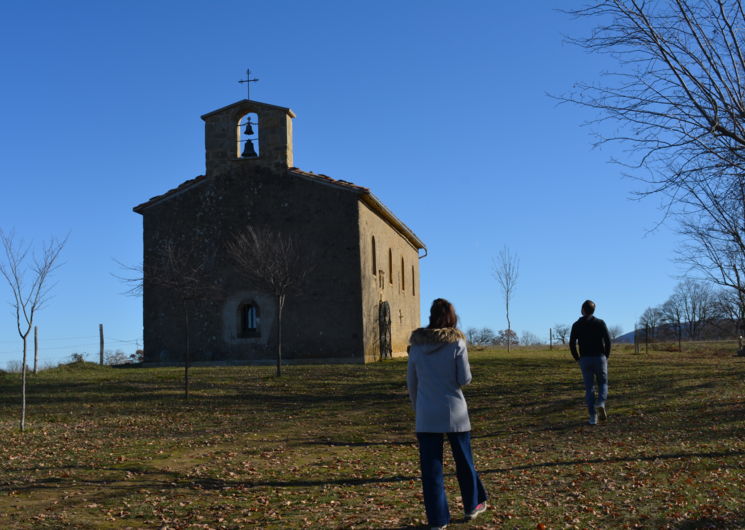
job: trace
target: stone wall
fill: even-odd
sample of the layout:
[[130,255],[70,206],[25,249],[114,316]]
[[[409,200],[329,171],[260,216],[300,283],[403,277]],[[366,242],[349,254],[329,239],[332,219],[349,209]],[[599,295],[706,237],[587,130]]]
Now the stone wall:
[[[274,357],[276,322],[274,301],[240,278],[226,251],[226,242],[246,226],[267,227],[293,235],[312,269],[302,294],[287,297],[284,318],[284,353],[287,358],[338,359],[363,362],[362,297],[359,287],[360,256],[358,233],[358,198],[355,192],[302,179],[285,172],[278,173],[257,165],[248,165],[225,175],[209,177],[187,190],[148,207],[143,211],[145,268],[150,269],[162,240],[172,240],[193,249],[194,260],[207,255],[205,281],[214,282],[217,293],[204,300],[193,302],[190,309],[190,335],[194,360],[210,361],[270,359]],[[145,359],[151,362],[173,362],[182,360],[185,332],[180,297],[177,293],[148,281],[146,276],[143,304]],[[252,338],[237,337],[236,304],[251,298],[260,305],[261,336]]]
[[[418,250],[403,237],[387,222],[360,200],[358,204],[359,213],[362,296],[364,331],[364,354],[366,362],[380,360],[380,348],[379,305],[383,300],[390,304],[392,345],[394,355],[405,355],[411,331],[420,326],[419,267]],[[372,242],[375,237],[376,255],[373,259]],[[402,278],[402,259],[404,265]],[[389,263],[389,251],[392,259]]]

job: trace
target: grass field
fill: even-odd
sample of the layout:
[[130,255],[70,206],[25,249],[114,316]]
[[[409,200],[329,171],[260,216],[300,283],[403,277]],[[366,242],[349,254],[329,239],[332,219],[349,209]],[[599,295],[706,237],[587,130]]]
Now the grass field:
[[[47,370],[29,379],[28,431],[18,433],[19,375],[0,374],[0,528],[416,528],[424,525],[412,415],[405,388],[406,360],[395,360],[364,366],[289,366],[281,379],[274,378],[270,367],[192,368],[192,397],[183,401],[179,368],[114,368],[83,364]],[[451,463],[447,479],[454,528],[745,528],[745,360],[726,352],[650,352],[649,356],[620,351],[610,358],[609,420],[605,425],[586,427],[579,370],[567,352],[523,351],[470,353],[475,382],[465,390],[471,413],[476,462],[490,495],[491,510],[472,523],[464,523]]]

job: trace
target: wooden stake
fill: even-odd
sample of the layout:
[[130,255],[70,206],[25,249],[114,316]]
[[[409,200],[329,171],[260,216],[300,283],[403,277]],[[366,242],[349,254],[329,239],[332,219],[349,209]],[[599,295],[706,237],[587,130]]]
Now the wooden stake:
[[100,365],[104,365],[104,335],[103,324],[99,324],[100,346]]

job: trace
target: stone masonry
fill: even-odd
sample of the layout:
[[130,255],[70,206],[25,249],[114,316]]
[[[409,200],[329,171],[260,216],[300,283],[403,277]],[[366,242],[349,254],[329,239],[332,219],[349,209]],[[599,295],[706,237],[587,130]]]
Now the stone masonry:
[[[204,285],[210,285],[209,293],[188,302],[190,350],[194,363],[257,362],[274,360],[276,343],[276,308],[274,298],[242,280],[227,252],[226,243],[248,227],[266,227],[292,236],[302,253],[314,261],[302,293],[287,297],[283,322],[283,356],[291,362],[370,362],[381,358],[379,306],[385,301],[390,308],[390,335],[394,354],[405,353],[408,334],[420,323],[419,282],[419,252],[426,246],[366,188],[292,167],[292,110],[246,99],[202,116],[205,124],[206,173],[134,208],[143,218],[144,271],[143,318],[146,363],[174,363],[183,362],[185,335],[183,296],[148,276],[148,271],[156,270],[165,241],[185,250],[181,255],[204,268]],[[239,121],[250,112],[258,116],[258,158],[241,158]],[[249,335],[243,331],[246,306],[255,312],[255,327]]]

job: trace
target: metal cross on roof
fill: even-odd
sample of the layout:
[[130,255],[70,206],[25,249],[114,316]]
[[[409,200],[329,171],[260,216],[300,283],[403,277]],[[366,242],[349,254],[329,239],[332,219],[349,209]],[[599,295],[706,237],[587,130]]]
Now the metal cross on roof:
[[247,87],[247,99],[251,100],[250,99],[250,83],[253,82],[257,82],[260,80],[257,78],[251,78],[250,69],[247,69],[247,78],[244,80],[240,80],[237,82],[242,83],[246,83]]

